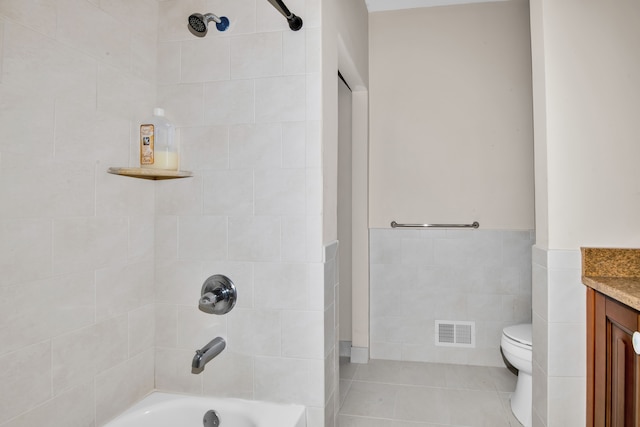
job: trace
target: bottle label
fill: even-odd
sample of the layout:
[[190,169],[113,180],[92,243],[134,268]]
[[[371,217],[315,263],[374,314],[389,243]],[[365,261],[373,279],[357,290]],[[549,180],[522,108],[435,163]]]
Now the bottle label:
[[154,165],[154,124],[144,124],[140,126],[140,165]]

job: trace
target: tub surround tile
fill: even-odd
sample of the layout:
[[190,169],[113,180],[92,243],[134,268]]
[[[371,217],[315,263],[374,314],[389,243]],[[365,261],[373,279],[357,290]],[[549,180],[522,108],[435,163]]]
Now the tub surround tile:
[[127,315],[115,317],[88,327],[54,338],[51,343],[51,359],[54,396],[68,388],[80,384],[126,360],[128,356],[128,326]]
[[192,40],[182,42],[180,51],[181,67],[180,65],[181,74],[180,79],[181,83],[189,83],[228,80],[230,77],[230,40],[227,38],[205,38],[199,39],[194,37]]
[[[96,299],[94,278],[92,273],[79,273],[26,283],[19,286],[0,287],[0,338],[1,346],[0,355],[20,349],[32,343],[42,341],[93,324],[96,311],[95,303]],[[42,319],[37,323],[33,319]]]
[[189,393],[198,395],[202,394],[203,387],[202,383],[203,379],[203,375],[194,375],[191,371],[191,361],[195,353],[195,349],[191,350],[176,349],[172,348],[156,347],[155,356],[155,388],[164,391],[182,393]]
[[[149,393],[154,387],[154,350],[150,348],[144,352],[96,376],[95,382],[96,398],[96,424],[101,425],[114,418]],[[123,387],[123,383],[129,386]]]
[[57,425],[64,426],[91,426],[95,425],[95,389],[93,380],[76,387],[71,388],[39,406],[21,415],[2,425],[4,427],[27,427],[51,425],[53,419]]
[[17,351],[0,356],[0,396],[4,396],[0,401],[0,424],[24,412],[32,410],[52,397],[51,385],[52,377],[52,371],[51,364],[41,362],[51,360],[52,345],[50,341],[45,341],[40,343],[25,347]]

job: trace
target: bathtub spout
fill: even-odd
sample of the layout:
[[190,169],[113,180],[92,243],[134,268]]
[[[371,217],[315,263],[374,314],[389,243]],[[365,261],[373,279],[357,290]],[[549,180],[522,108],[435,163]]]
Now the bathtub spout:
[[212,359],[218,355],[223,351],[226,346],[226,343],[224,339],[220,337],[216,337],[201,349],[197,350],[193,358],[192,363],[192,373],[197,374],[201,373],[204,369],[205,365]]

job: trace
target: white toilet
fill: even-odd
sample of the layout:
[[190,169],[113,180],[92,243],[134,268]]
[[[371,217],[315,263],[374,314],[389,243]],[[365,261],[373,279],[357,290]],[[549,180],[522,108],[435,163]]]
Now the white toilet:
[[532,423],[532,324],[520,324],[511,326],[504,327],[501,342],[501,346],[503,354],[507,361],[519,371],[516,388],[510,399],[512,411],[515,416],[524,427],[531,427]]

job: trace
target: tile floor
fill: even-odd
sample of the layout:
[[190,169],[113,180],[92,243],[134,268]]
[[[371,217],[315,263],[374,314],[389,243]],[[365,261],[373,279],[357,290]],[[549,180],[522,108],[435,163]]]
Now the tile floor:
[[466,427],[522,427],[511,413],[508,396],[515,388],[516,376],[505,368],[455,365],[445,364],[373,360],[366,364],[350,364],[348,358],[342,357],[340,361],[340,389],[342,405],[339,414],[339,427],[441,427],[445,426]]

